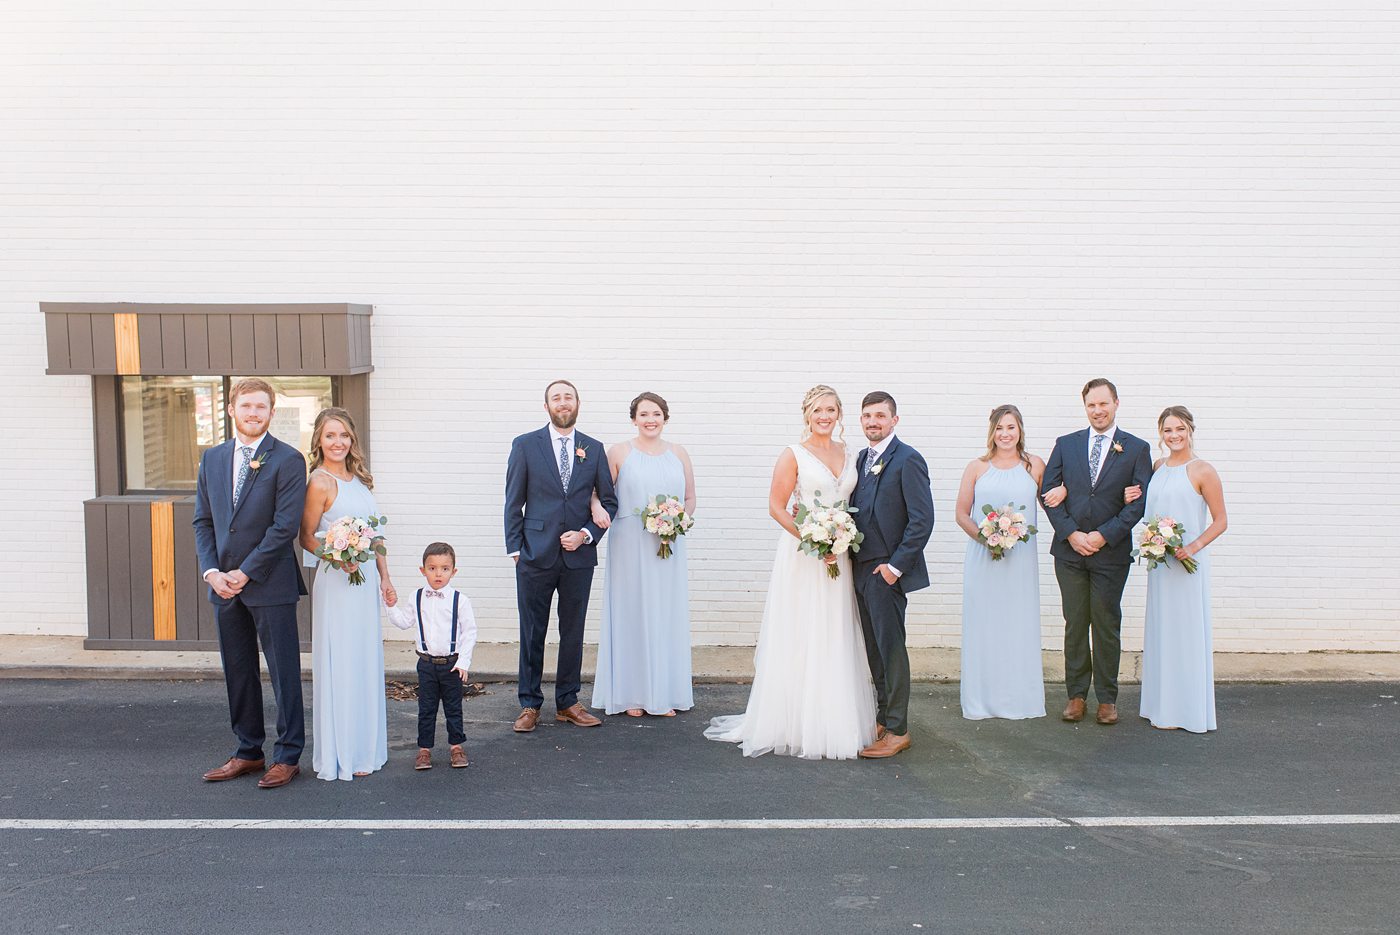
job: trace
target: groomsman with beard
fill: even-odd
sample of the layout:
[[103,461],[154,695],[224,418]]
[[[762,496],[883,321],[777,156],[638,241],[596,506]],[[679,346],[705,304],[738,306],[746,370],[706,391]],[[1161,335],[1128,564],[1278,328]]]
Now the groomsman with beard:
[[533,732],[544,700],[541,687],[546,637],[552,600],[557,592],[560,642],[555,685],[556,720],[582,727],[598,726],[602,722],[579,703],[584,626],[593,573],[597,563],[597,546],[605,531],[591,520],[590,503],[594,491],[610,517],[618,506],[604,445],[574,429],[580,405],[576,388],[567,380],[557,380],[545,389],[545,406],[551,424],[514,439],[508,461],[505,490],[505,536],[507,552],[515,561],[520,640],[518,697],[522,708],[514,723],[515,732]]
[[[1041,491],[1055,533],[1051,547],[1065,621],[1065,673],[1068,702],[1061,719],[1076,723],[1085,717],[1087,694],[1092,680],[1097,702],[1096,721],[1103,726],[1118,723],[1116,704],[1120,655],[1121,599],[1132,561],[1132,530],[1144,516],[1145,497],[1125,504],[1125,489],[1134,485],[1145,491],[1153,474],[1149,443],[1115,427],[1119,399],[1114,383],[1101,378],[1088,381],[1081,394],[1090,428],[1058,438],[1046,466]],[[1063,484],[1066,492],[1063,500],[1047,495]]]
[[863,758],[887,758],[910,748],[907,715],[911,679],[904,627],[909,593],[929,586],[928,570],[923,552],[934,526],[934,508],[927,465],[921,454],[892,435],[898,421],[896,402],[887,392],[873,391],[862,400],[861,426],[870,446],[857,457],[857,483],[851,495],[851,505],[856,508],[855,523],[865,540],[853,558],[854,585],[867,655],[877,695],[876,740],[858,753]]

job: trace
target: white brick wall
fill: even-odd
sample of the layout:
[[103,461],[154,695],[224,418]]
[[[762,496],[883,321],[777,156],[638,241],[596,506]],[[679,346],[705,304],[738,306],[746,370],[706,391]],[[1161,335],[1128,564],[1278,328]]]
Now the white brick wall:
[[[625,402],[641,388],[660,390],[673,405],[672,436],[693,450],[702,498],[691,561],[697,643],[752,642],[776,534],[764,511],[770,462],[798,430],[797,400],[811,382],[832,381],[851,403],[877,385],[900,398],[904,437],[929,455],[941,517],[929,554],[936,584],[912,603],[912,643],[957,643],[963,539],[950,520],[959,471],[980,448],[986,411],[1006,399],[1021,404],[1035,451],[1080,424],[1077,387],[1099,373],[1120,382],[1123,426],[1146,437],[1161,406],[1183,401],[1198,413],[1201,449],[1223,472],[1234,525],[1216,549],[1216,644],[1221,650],[1400,649],[1400,590],[1393,567],[1400,535],[1383,531],[1356,548],[1338,541],[1338,514],[1368,506],[1388,521],[1400,507],[1400,440],[1390,426],[1400,399],[1397,70],[1400,13],[1391,2],[1273,2],[881,4],[776,0],[757,10],[663,3],[335,4],[279,2],[91,4],[8,0],[0,15],[0,384],[11,408],[0,509],[25,535],[0,564],[0,632],[82,633],[81,500],[93,490],[87,381],[45,375],[40,300],[373,302],[375,469],[399,539],[395,573],[407,583],[422,543],[438,535],[456,542],[487,640],[513,638],[513,579],[501,547],[501,480],[508,438],[541,422],[540,389],[555,374],[575,377],[584,397],[583,429],[612,442],[626,436]],[[1046,646],[1058,644],[1058,600],[1047,558],[1043,579]],[[1127,647],[1139,646],[1143,577],[1134,574],[1127,600]],[[989,360],[1000,349],[1020,368],[1003,376]]]

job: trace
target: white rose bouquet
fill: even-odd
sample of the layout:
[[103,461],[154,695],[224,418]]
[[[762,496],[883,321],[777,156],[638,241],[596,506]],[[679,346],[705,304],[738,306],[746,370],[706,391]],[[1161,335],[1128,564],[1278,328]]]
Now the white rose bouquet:
[[379,528],[387,523],[387,518],[383,516],[354,517],[346,516],[332,522],[325,532],[317,534],[323,541],[314,554],[324,562],[322,569],[336,568],[349,571],[349,584],[362,585],[366,579],[358,566],[370,561],[374,556],[387,554],[382,533]]
[[650,499],[646,507],[637,509],[633,512],[642,518],[645,530],[657,536],[661,540],[657,555],[663,559],[669,558],[672,553],[672,545],[678,537],[686,534],[693,525],[694,520],[684,509],[683,501],[677,497],[662,494]]
[[1025,507],[1008,503],[998,508],[987,505],[980,507],[984,517],[978,528],[978,538],[990,551],[993,560],[999,560],[1019,543],[1029,541],[1030,536],[1037,533],[1037,527],[1028,523],[1024,514]]
[[[842,501],[828,507],[821,504],[819,500],[814,500],[813,505],[799,504],[795,518],[800,539],[798,549],[804,553],[823,559],[830,554],[839,555],[858,552],[864,537],[857,529],[852,515],[856,510]],[[836,563],[827,564],[827,572],[830,578],[839,578],[840,570]]]
[[1176,551],[1184,545],[1185,526],[1170,517],[1152,517],[1147,521],[1138,539],[1138,548],[1133,551],[1133,557],[1147,563],[1150,570],[1165,562],[1170,557],[1178,560],[1187,573],[1195,573],[1199,564],[1191,556],[1179,557]]

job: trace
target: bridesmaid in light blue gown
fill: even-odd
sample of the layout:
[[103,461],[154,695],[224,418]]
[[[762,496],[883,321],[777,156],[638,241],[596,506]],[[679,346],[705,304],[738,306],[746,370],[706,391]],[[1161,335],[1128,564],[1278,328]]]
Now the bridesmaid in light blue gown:
[[993,410],[989,418],[988,451],[965,468],[956,505],[956,522],[971,538],[965,552],[960,690],[962,713],[967,719],[1044,717],[1045,695],[1041,654],[1037,540],[1035,534],[996,560],[977,534],[985,504],[997,508],[1009,503],[1022,510],[1029,526],[1037,525],[1037,495],[1045,467],[1043,460],[1025,452],[1022,417],[1016,406],[1002,405]]
[[[662,494],[681,498],[691,516],[695,508],[695,486],[689,456],[681,446],[663,442],[661,435],[670,414],[666,400],[653,393],[643,393],[631,402],[630,412],[638,437],[609,449],[609,463],[615,480],[619,507],[609,531],[601,628],[592,706],[613,714],[672,716],[693,706],[686,544],[684,536],[676,539],[671,556],[663,559],[657,555],[660,539],[644,530],[641,518],[634,513]],[[595,500],[595,522],[607,528],[606,518]]]
[[1171,558],[1148,573],[1140,714],[1156,727],[1201,733],[1216,729],[1210,602],[1210,557],[1206,547],[1225,531],[1228,525],[1220,476],[1210,464],[1195,457],[1193,448],[1194,418],[1184,406],[1172,406],[1163,411],[1158,421],[1159,433],[1169,456],[1157,463],[1147,492],[1146,519],[1169,517],[1184,525],[1183,545],[1177,556],[1191,557],[1199,564],[1194,574],[1187,574],[1179,560]]
[[[387,761],[387,732],[383,648],[380,619],[380,602],[393,603],[396,598],[384,556],[376,556],[376,562],[359,568],[366,580],[360,585],[349,584],[349,568],[329,568],[317,573],[312,590],[313,626],[313,766],[319,779],[347,780],[379,770]],[[379,514],[371,489],[373,484],[349,412],[330,407],[319,414],[313,426],[308,491],[299,540],[308,553],[319,545],[315,533],[323,533],[333,522],[347,516],[366,517]],[[307,565],[317,564],[313,555],[307,554]]]

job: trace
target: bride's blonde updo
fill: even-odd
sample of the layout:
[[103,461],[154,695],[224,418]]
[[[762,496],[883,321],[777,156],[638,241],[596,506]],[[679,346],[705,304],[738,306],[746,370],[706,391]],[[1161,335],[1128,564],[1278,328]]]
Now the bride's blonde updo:
[[812,414],[818,401],[828,396],[832,397],[836,402],[838,422],[837,427],[837,442],[844,442],[844,424],[841,420],[843,415],[843,408],[839,395],[832,387],[822,384],[818,384],[807,391],[802,401],[803,427],[803,441],[812,436],[811,423]]

